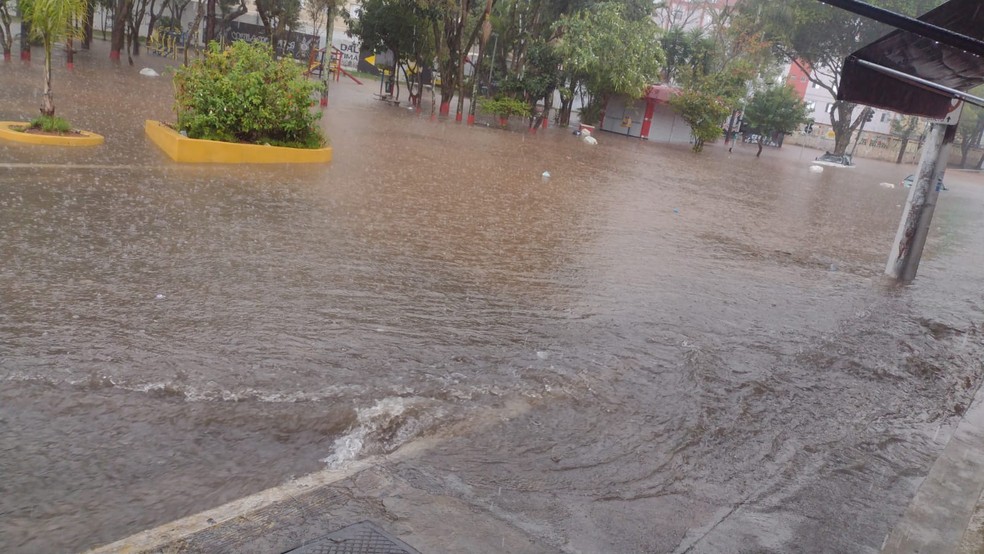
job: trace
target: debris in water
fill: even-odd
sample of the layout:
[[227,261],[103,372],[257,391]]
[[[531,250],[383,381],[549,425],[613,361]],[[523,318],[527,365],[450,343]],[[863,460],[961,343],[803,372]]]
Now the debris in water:
[[878,184],[884,188],[894,189],[895,188],[895,184],[894,183],[886,182],[882,182]]
[[543,351],[537,351],[536,354],[537,357],[542,360],[545,360],[549,358],[549,352]]
[[673,211],[675,214],[679,214],[680,212],[679,208],[674,208]]
[[156,71],[151,68],[146,68],[141,69],[139,73],[140,75],[150,77],[157,77],[160,75]]
[[544,181],[550,179],[551,175],[548,171],[544,171],[541,176]]
[[809,169],[810,172],[817,173],[822,173],[824,170],[822,166],[816,165],[811,165]]
[[162,300],[166,298],[167,297],[163,294],[160,293],[156,294],[155,299],[160,300]]

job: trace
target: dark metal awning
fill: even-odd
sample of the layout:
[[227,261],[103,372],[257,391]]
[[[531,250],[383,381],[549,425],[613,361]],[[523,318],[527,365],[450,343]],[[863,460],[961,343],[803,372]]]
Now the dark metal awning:
[[845,60],[837,98],[902,113],[942,119],[953,109],[953,98],[962,97],[976,103],[974,97],[961,93],[984,83],[984,3],[980,0],[951,0],[920,17],[917,21],[876,9],[864,3],[820,0],[835,5],[854,4],[844,8],[897,26],[897,30],[858,50]]

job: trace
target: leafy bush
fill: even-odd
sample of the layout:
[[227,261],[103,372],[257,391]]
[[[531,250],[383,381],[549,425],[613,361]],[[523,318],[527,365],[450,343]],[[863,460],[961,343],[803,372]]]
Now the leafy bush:
[[72,129],[70,123],[66,120],[62,118],[54,116],[45,116],[43,115],[31,120],[27,128],[30,129],[38,129],[45,132],[66,133],[70,132]]
[[530,116],[530,106],[525,102],[518,99],[505,97],[491,99],[485,98],[479,99],[479,107],[483,112],[495,115],[501,118],[505,118],[514,115],[518,115],[526,117]]
[[274,60],[269,45],[237,41],[224,51],[215,43],[210,43],[208,53],[204,58],[177,70],[174,80],[176,93],[177,128],[192,138],[311,148],[322,147],[325,141],[316,123],[322,112],[311,112],[312,95],[319,85],[304,78],[298,65],[291,60]]
[[681,92],[671,98],[669,103],[681,116],[691,128],[694,141],[693,151],[698,153],[702,150],[704,143],[715,140],[722,135],[722,127],[731,112],[731,108],[726,101],[721,98],[699,90],[688,89]]

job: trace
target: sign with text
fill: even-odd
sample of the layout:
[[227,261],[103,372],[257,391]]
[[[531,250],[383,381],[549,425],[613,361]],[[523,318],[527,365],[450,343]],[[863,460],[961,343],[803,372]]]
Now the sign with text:
[[[286,39],[279,40],[275,47],[278,57],[289,57],[306,62],[309,58],[311,48],[319,48],[320,36],[300,33],[289,32]],[[258,42],[269,44],[270,40],[263,26],[234,21],[225,28],[224,39],[227,44],[237,40],[242,40],[248,42]]]
[[342,66],[348,68],[357,68],[359,65],[361,44],[359,40],[342,35],[336,33],[332,41],[334,47],[342,52]]

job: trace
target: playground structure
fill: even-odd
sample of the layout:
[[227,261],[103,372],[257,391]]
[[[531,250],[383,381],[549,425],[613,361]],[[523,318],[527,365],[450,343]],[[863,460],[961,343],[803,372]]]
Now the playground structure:
[[155,28],[147,43],[147,49],[152,54],[173,59],[176,59],[178,52],[184,48],[187,42],[187,33],[184,33],[179,30],[170,28],[160,29]]
[[[337,82],[344,75],[358,84],[363,84],[360,80],[345,70],[342,66],[342,51],[331,45],[331,54],[328,58],[327,70],[329,74],[329,78]],[[325,61],[327,48],[317,49],[312,48],[309,55],[308,65],[304,75],[322,77],[325,67]]]

